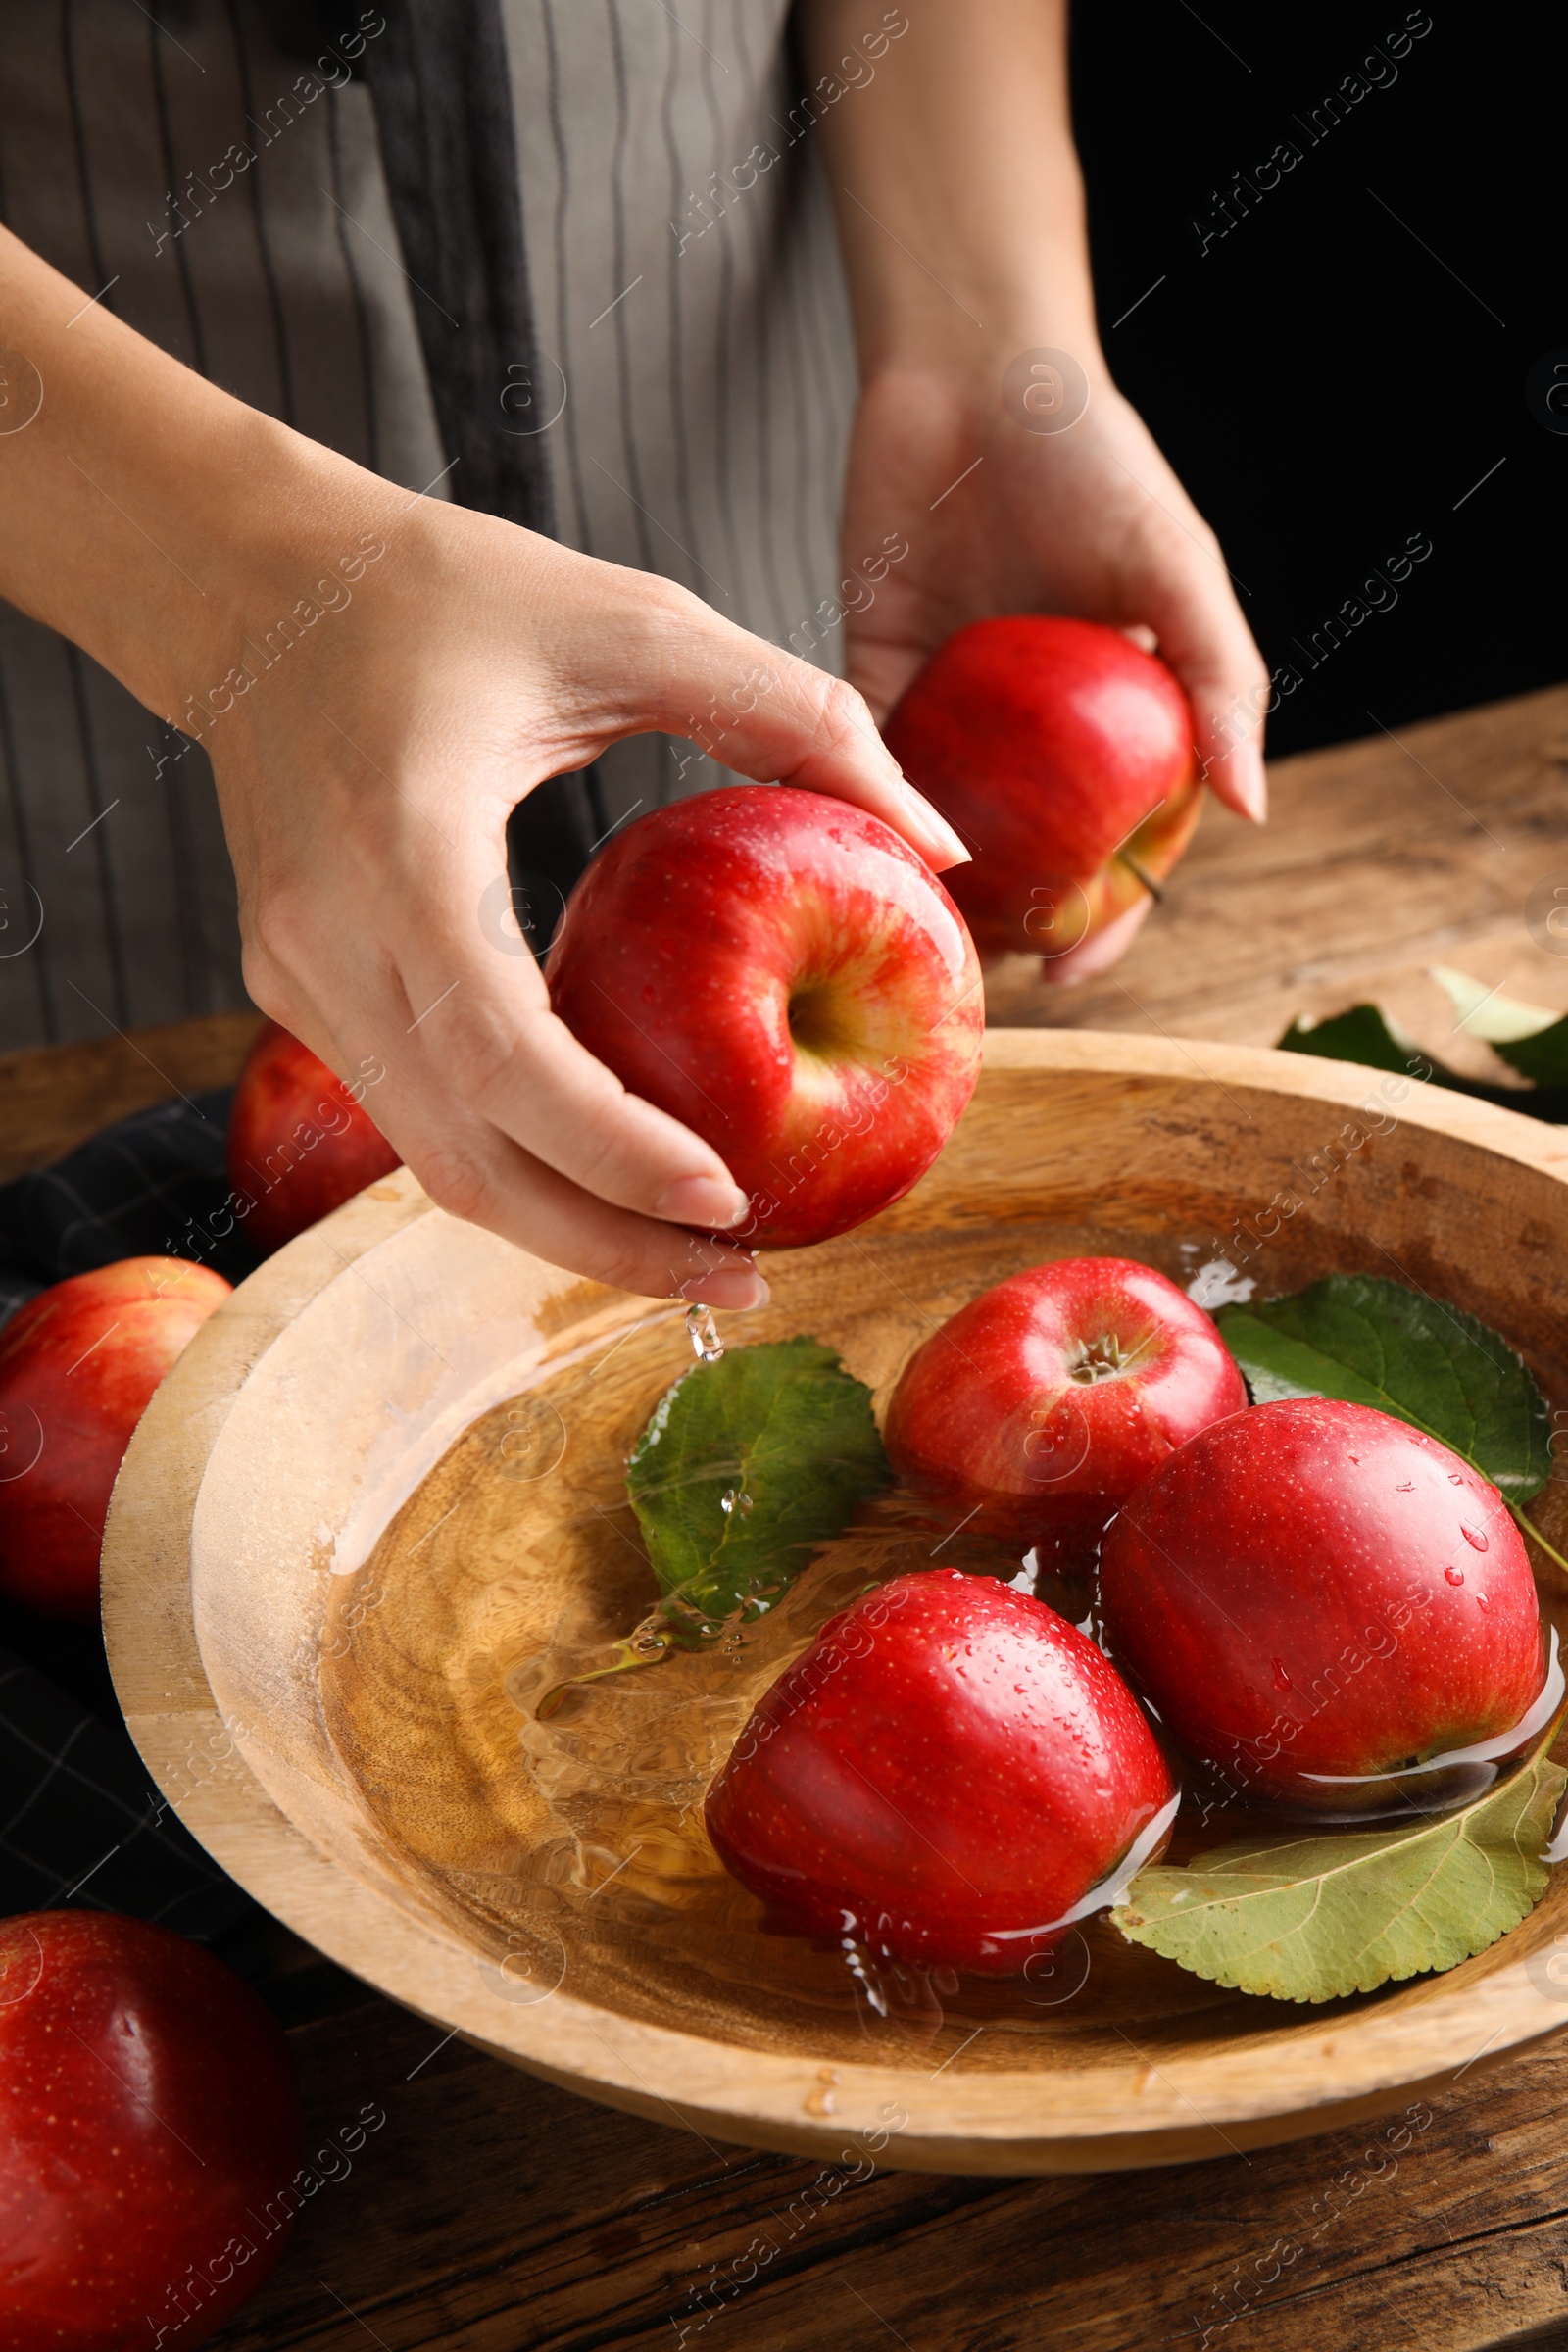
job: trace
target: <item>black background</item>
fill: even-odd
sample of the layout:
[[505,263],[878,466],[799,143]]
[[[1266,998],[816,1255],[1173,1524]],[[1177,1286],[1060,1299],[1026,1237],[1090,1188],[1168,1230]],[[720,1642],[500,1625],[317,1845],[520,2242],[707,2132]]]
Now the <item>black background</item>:
[[[1221,539],[1245,612],[1271,667],[1292,662],[1304,678],[1268,723],[1271,754],[1373,732],[1372,714],[1391,726],[1554,682],[1566,673],[1562,551],[1568,436],[1548,431],[1526,407],[1525,378],[1543,355],[1568,352],[1568,275],[1563,198],[1568,35],[1562,9],[1489,10],[1431,1],[1431,28],[1396,65],[1397,80],[1365,96],[1314,148],[1298,122],[1408,18],[1404,5],[1333,7],[1183,0],[1087,1],[1073,13],[1073,88],[1102,337],[1113,370]],[[1415,532],[1434,542],[1390,612],[1373,613],[1313,671],[1297,646]],[[1289,138],[1303,160],[1201,256],[1189,221],[1213,217],[1212,194]],[[1114,325],[1161,274],[1166,283]]]

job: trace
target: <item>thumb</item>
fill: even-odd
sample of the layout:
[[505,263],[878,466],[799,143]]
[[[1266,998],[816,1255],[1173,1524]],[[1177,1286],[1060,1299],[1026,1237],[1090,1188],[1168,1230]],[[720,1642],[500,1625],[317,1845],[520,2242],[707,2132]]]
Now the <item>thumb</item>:
[[736,771],[760,781],[788,783],[851,802],[881,817],[937,872],[968,860],[969,851],[927,799],[908,783],[879,735],[862,696],[845,682],[724,620],[699,600],[681,593],[680,625],[657,661],[645,664],[642,723],[683,737]]
[[1159,653],[1181,682],[1192,709],[1199,771],[1219,800],[1243,816],[1261,824],[1267,814],[1267,791],[1262,759],[1263,728],[1270,695],[1270,677],[1223,570],[1190,564],[1167,575],[1146,615],[1157,635]]

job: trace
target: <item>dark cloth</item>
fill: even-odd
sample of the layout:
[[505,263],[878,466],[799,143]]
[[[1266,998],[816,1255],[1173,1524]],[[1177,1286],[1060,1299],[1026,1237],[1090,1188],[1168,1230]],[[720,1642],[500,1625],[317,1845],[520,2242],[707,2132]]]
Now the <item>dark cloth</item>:
[[[158,1922],[239,1958],[261,1914],[251,1900],[204,1852],[152,1783],[120,1718],[97,1629],[57,1624],[0,1605],[0,1915],[71,1904],[120,1911]],[[229,1089],[146,1109],[113,1125],[55,1164],[0,1186],[0,1320],[47,1284],[130,1255],[172,1254],[200,1259],[237,1283],[259,1262],[237,1234],[215,1244],[206,1229],[227,1196],[224,1144]]]
[[0,1321],[43,1286],[129,1256],[172,1254],[207,1264],[236,1285],[260,1262],[238,1228],[221,1240],[207,1229],[226,1198],[225,1134],[231,1090],[223,1089],[157,1105],[117,1122],[50,1167],[29,1172],[0,1187]]
[[123,1728],[101,1722],[23,1658],[0,1647],[0,1916],[74,1904],[135,1915],[206,1943],[227,1941],[255,1910],[249,1898],[198,1845],[160,1794]]
[[[452,466],[447,485],[454,500],[548,536],[559,536],[548,453],[538,425],[543,375],[530,292],[506,42],[498,0],[385,0],[386,31],[365,54],[386,178],[442,441]],[[509,865],[514,885],[538,877],[567,894],[608,823],[593,767],[543,782],[514,809],[509,827]]]

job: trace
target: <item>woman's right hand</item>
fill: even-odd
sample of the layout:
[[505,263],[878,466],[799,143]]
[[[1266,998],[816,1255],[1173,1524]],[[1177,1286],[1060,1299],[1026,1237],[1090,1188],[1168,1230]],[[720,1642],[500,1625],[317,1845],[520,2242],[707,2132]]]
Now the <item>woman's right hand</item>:
[[767,1296],[748,1253],[689,1234],[740,1221],[748,1207],[714,1149],[619,1084],[555,1018],[538,969],[494,919],[507,903],[505,830],[510,809],[546,777],[583,767],[612,741],[650,729],[698,736],[737,772],[835,794],[879,813],[938,869],[967,855],[940,817],[902,778],[854,690],[740,629],[671,583],[591,560],[500,520],[399,489],[236,402],[138,337],[0,229],[0,341],[34,370],[43,399],[22,427],[0,432],[0,593],[80,645],[160,715],[199,737],[211,756],[239,886],[246,982],[255,1000],[345,1078],[380,1061],[374,1119],[437,1201],[561,1265],[636,1292],[747,1307]]

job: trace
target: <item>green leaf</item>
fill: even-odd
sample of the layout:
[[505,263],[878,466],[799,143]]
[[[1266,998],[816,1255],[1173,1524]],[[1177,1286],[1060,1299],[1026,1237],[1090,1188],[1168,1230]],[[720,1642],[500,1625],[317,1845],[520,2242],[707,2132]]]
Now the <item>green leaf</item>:
[[1395,1830],[1311,1837],[1270,1846],[1237,1844],[1198,1856],[1188,1869],[1154,1867],[1141,1873],[1110,1919],[1127,1940],[1150,1947],[1202,1978],[1243,1991],[1301,2003],[1324,2002],[1430,1971],[1444,1971],[1485,1949],[1521,1922],[1544,1893],[1550,1870],[1544,1855],[1568,1773],[1545,1760],[1560,1715],[1524,1765],[1461,1811]]
[[[1277,1041],[1277,1050],[1319,1056],[1404,1075],[1551,1123],[1568,1123],[1568,1018],[1527,1039],[1501,1043],[1487,1039],[1517,1070],[1540,1081],[1532,1091],[1461,1076],[1405,1039],[1375,1004],[1362,1004],[1311,1025],[1298,1016]],[[1472,1027],[1471,1034],[1484,1036],[1486,1031]]]
[[1490,1045],[1500,1058],[1541,1087],[1568,1086],[1568,1017],[1504,996],[1453,967],[1434,965],[1430,973],[1446,991],[1454,1009],[1456,1027]]
[[[1298,1015],[1278,1041],[1278,1050],[1320,1056],[1405,1075],[1416,1074],[1424,1058],[1410,1042],[1396,1035],[1378,1006],[1362,1003],[1341,1013],[1308,1026]],[[1441,1084],[1446,1076],[1431,1063],[1432,1077]]]
[[860,1500],[890,1483],[891,1474],[871,1411],[869,1389],[846,1372],[833,1349],[805,1337],[729,1350],[716,1363],[698,1365],[665,1394],[630,1456],[627,1489],[663,1594],[662,1613],[678,1641],[710,1641],[738,1610],[753,1617],[773,1606],[821,1544],[841,1533]]
[[1215,1319],[1257,1402],[1315,1395],[1370,1405],[1438,1438],[1491,1481],[1511,1505],[1522,1505],[1543,1489],[1551,1471],[1547,1407],[1526,1364],[1501,1337],[1472,1315],[1381,1276],[1334,1274],[1290,1297],[1220,1307]]

